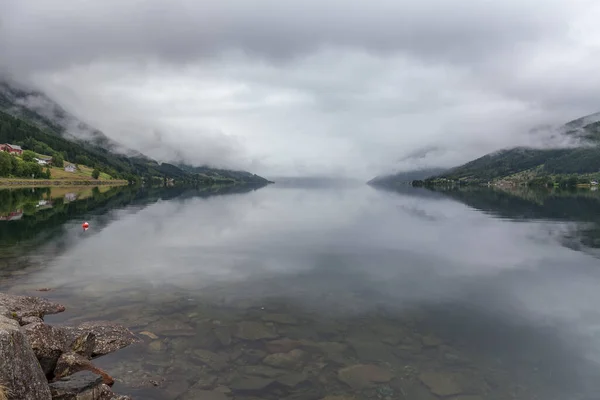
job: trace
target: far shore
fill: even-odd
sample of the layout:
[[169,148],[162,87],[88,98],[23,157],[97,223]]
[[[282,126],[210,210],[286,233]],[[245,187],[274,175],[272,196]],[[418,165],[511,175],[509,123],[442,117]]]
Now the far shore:
[[29,187],[52,186],[97,186],[104,185],[119,186],[126,185],[130,182],[126,180],[108,180],[74,179],[70,180],[64,179],[14,179],[0,178],[0,187]]

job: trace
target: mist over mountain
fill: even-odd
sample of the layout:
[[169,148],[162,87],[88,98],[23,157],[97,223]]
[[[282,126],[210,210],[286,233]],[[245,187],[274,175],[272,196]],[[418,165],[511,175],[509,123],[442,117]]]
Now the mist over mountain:
[[54,135],[77,144],[93,159],[100,160],[106,165],[116,169],[123,173],[146,174],[163,176],[178,179],[188,179],[192,177],[209,181],[259,183],[264,184],[269,182],[264,178],[245,171],[213,168],[207,165],[195,165],[185,164],[185,157],[178,157],[170,162],[156,161],[137,150],[129,148],[110,138],[99,130],[78,119],[42,92],[22,84],[3,79],[0,83],[0,112],[4,112],[28,123],[33,124],[42,130],[36,137],[45,143],[43,134]]

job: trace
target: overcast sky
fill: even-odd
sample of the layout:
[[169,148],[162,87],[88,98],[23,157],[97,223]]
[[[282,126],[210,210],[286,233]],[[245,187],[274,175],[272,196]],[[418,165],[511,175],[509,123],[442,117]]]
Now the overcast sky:
[[195,162],[247,169],[267,176],[290,175],[350,175],[369,178],[378,173],[417,166],[451,166],[506,146],[542,143],[542,134],[530,135],[527,130],[539,124],[556,124],[600,110],[600,2],[593,0],[368,0],[240,0],[218,1],[172,0],[121,1],[111,0],[0,0],[0,71],[14,79],[37,86],[78,117],[104,131],[110,137],[161,159],[172,157],[175,151]]

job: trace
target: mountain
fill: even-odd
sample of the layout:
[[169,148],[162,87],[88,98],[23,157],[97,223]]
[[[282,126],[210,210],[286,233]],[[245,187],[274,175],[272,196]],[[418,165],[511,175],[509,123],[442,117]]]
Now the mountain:
[[440,168],[425,168],[427,169],[422,169],[407,171],[400,172],[392,174],[385,175],[381,175],[374,178],[367,182],[369,184],[378,185],[399,184],[410,183],[415,180],[423,180],[431,176],[437,175],[442,173],[446,171],[446,169]]
[[372,182],[376,184],[396,184],[411,178],[415,181],[425,181],[432,184],[450,181],[458,182],[462,184],[486,184],[490,182],[506,184],[520,184],[524,183],[540,185],[561,184],[569,179],[575,184],[579,181],[589,183],[590,179],[600,180],[600,113],[596,113],[569,122],[558,128],[551,131],[554,140],[558,139],[562,143],[569,143],[560,147],[543,149],[537,148],[520,147],[505,149],[488,154],[454,168],[436,172],[431,171],[428,176],[421,176],[409,174],[399,174],[381,178],[375,178]]
[[0,141],[24,144],[27,138],[44,143],[56,151],[65,152],[69,161],[77,158],[88,161],[95,166],[111,171],[110,175],[130,179],[134,176],[141,176],[151,179],[162,179],[166,178],[182,181],[213,183],[270,183],[266,179],[245,171],[231,171],[204,166],[198,167],[156,161],[138,151],[130,149],[111,139],[99,130],[92,127],[72,115],[43,93],[13,82],[0,80],[0,123],[5,126]]

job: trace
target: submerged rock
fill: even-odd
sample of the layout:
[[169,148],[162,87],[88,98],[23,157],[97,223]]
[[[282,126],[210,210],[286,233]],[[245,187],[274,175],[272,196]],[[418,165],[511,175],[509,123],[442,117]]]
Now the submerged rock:
[[22,319],[26,317],[35,317],[42,318],[46,315],[59,313],[65,310],[64,306],[39,297],[10,295],[4,293],[0,293],[0,307],[6,308],[11,314],[13,318],[18,320],[21,324]]
[[236,333],[235,331],[235,336],[241,339],[248,340],[253,340],[274,339],[278,337],[277,333],[270,327],[258,322],[252,321],[245,321],[238,323]]
[[50,388],[53,400],[94,400],[99,399],[102,391],[102,377],[89,371],[81,371],[57,381],[51,383]]
[[199,359],[203,363],[210,367],[212,369],[216,371],[221,371],[227,368],[228,364],[226,356],[202,349],[198,349],[193,352],[195,358]]
[[249,364],[256,364],[260,362],[264,359],[267,354],[267,353],[261,350],[257,349],[243,349],[241,352],[242,360]]
[[58,360],[54,373],[55,379],[61,379],[65,377],[81,371],[88,371],[101,376],[104,384],[109,385],[114,385],[114,379],[103,370],[93,365],[90,360],[78,354],[70,352],[62,354]]
[[308,376],[303,373],[300,372],[296,373],[292,373],[281,376],[276,378],[276,382],[288,387],[292,388],[308,380]]
[[273,378],[284,375],[288,373],[288,371],[281,369],[272,368],[267,366],[258,365],[256,366],[247,366],[239,367],[238,370],[246,375],[252,375],[265,377],[269,378]]
[[430,335],[422,337],[422,342],[423,346],[428,347],[437,347],[441,345],[442,341],[438,338],[432,335]]
[[419,375],[421,382],[427,386],[432,393],[441,396],[447,396],[462,394],[462,389],[456,381],[454,376],[451,374],[440,372],[424,372]]
[[212,391],[202,390],[195,390],[191,389],[177,399],[179,400],[200,400],[198,399],[205,400],[229,400],[229,397],[225,393],[216,390]]
[[149,337],[151,339],[155,340],[159,338],[157,335],[149,331],[143,331],[138,334],[143,335]]
[[75,328],[67,328],[72,332],[73,336],[78,336],[85,333],[93,333],[95,337],[95,342],[92,354],[94,357],[107,354],[128,346],[142,341],[128,329],[118,324],[113,323],[109,321],[92,321],[83,323]]
[[0,382],[7,387],[14,399],[25,400],[51,400],[51,393],[43,371],[34,353],[29,344],[27,339],[20,329],[18,322],[4,316],[0,316]]
[[295,349],[287,353],[278,353],[272,354],[266,357],[263,361],[264,363],[273,367],[280,368],[295,369],[300,367],[304,361],[306,357],[306,352],[299,349]]
[[214,333],[217,338],[219,341],[223,346],[228,346],[230,345],[232,341],[231,330],[229,327],[225,326],[218,326],[214,328]]
[[393,374],[388,370],[380,366],[368,364],[359,364],[344,368],[338,371],[338,378],[352,388],[359,390],[369,386],[374,383],[383,383],[388,382],[393,378]]
[[271,379],[253,376],[240,376],[234,378],[229,385],[233,391],[259,391],[264,389],[270,385],[275,381]]
[[25,325],[23,330],[40,364],[45,375],[50,377],[56,367],[57,362],[59,358],[68,347],[68,338],[67,332],[63,329],[40,322]]
[[211,375],[205,372],[203,372],[195,379],[197,379],[190,389],[191,390],[204,390],[211,389],[215,384],[217,380],[217,376]]
[[294,317],[292,315],[284,314],[266,314],[261,317],[262,321],[269,322],[274,322],[280,324],[294,325],[298,324],[298,320]]
[[279,339],[267,342],[265,345],[267,352],[272,353],[286,353],[291,351],[297,348],[302,346],[302,342],[297,340],[293,340],[288,338]]

